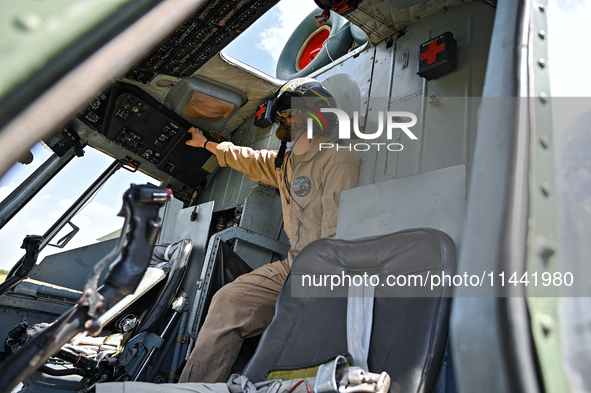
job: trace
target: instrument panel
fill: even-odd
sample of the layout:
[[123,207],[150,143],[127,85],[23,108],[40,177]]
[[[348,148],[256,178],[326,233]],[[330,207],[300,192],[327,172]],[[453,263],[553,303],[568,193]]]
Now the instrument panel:
[[[184,143],[192,138],[188,132],[191,125],[187,121],[137,87],[123,84],[115,84],[109,96],[105,117],[102,122],[101,134],[130,153],[130,158],[140,165],[145,162],[151,164],[160,171],[184,184],[183,190],[198,189],[204,185],[205,178],[210,173],[202,168],[212,155],[206,150],[188,146]],[[213,139],[208,133],[204,132],[207,137]]]

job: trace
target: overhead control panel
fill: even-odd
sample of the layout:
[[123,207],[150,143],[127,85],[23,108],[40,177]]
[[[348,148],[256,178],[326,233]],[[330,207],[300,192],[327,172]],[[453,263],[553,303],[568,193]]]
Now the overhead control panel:
[[135,86],[119,84],[114,86],[111,92],[105,120],[101,132],[104,136],[130,152],[133,159],[139,163],[148,162],[152,164],[159,170],[190,187],[194,189],[198,189],[209,172],[201,168],[212,155],[206,150],[188,146],[184,143],[192,138],[187,131],[191,126],[187,121]]
[[157,74],[163,74],[180,77],[190,76],[211,58],[226,46],[268,10],[276,4],[278,0],[221,0],[208,2],[206,6],[193,14],[180,26],[156,49],[140,62],[138,66],[127,73],[126,78],[136,81],[147,83]]

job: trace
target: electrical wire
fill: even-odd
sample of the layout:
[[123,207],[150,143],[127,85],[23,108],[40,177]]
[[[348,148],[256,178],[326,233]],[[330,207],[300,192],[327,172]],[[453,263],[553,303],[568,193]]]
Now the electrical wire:
[[300,381],[293,387],[289,390],[289,393],[293,393],[298,386],[303,383],[307,384],[306,385],[307,391],[307,393],[312,393],[311,390],[311,388],[307,380],[305,379],[303,379]]

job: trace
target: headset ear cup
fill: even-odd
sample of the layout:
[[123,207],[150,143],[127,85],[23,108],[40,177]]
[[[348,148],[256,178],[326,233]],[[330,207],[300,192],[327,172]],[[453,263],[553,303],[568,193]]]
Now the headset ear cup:
[[323,119],[323,123],[326,122],[326,126],[322,125],[322,127],[316,122],[314,122],[314,131],[319,133],[321,135],[330,136],[334,129],[336,117],[335,113],[327,112],[323,112],[322,109],[325,108],[332,108],[323,101],[317,101],[314,106],[317,111],[321,113]]
[[317,123],[319,122],[314,122],[314,129],[315,135],[327,135],[325,134],[329,131],[325,127],[319,124]]
[[328,115],[327,121],[329,128],[331,132],[336,129],[337,129],[339,124],[338,117],[335,113],[327,113]]
[[[326,117],[326,113],[322,113],[322,118],[307,116],[305,122],[306,120],[306,131],[310,120],[312,120],[311,124],[312,124],[313,135],[330,135],[332,129],[331,124]],[[328,124],[328,130],[326,126]],[[324,123],[326,120],[326,125]]]
[[327,112],[323,113],[325,119],[328,127],[328,130],[326,130],[325,135],[329,136],[338,129],[338,118],[336,114],[331,112]]

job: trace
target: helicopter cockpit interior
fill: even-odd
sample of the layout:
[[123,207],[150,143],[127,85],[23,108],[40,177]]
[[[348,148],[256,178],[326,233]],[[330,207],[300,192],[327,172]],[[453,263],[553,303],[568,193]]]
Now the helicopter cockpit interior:
[[[545,29],[544,8],[531,2],[444,0],[314,0],[318,7],[296,27],[279,57],[273,77],[221,51],[276,5],[278,0],[184,0],[179,2],[147,0],[140,5],[130,1],[108,9],[72,42],[39,60],[26,74],[11,69],[20,85],[0,85],[0,146],[7,151],[1,169],[4,173],[20,153],[8,146],[29,146],[41,139],[54,155],[0,204],[0,226],[4,226],[71,160],[83,160],[84,149],[93,148],[115,160],[40,239],[29,239],[27,254],[8,275],[18,281],[0,292],[0,334],[7,336],[1,362],[72,307],[86,292],[88,275],[113,248],[123,249],[124,240],[114,238],[51,255],[35,263],[38,252],[56,236],[114,173],[122,168],[147,174],[174,196],[158,210],[162,221],[146,274],[136,290],[101,318],[102,339],[79,335],[24,380],[23,392],[92,391],[97,383],[119,381],[176,382],[216,290],[235,277],[286,256],[289,249],[278,191],[219,164],[215,154],[187,145],[190,127],[200,128],[209,140],[262,149],[277,149],[279,144],[269,112],[275,91],[290,78],[313,77],[331,92],[340,107],[357,114],[350,123],[367,134],[379,129],[377,138],[344,140],[333,132],[330,143],[355,153],[361,161],[358,187],[342,192],[335,240],[326,249],[347,248],[339,242],[397,233],[384,243],[396,244],[409,236],[418,244],[431,235],[442,251],[435,269],[484,270],[522,260],[505,258],[508,232],[527,244],[527,231],[516,222],[527,222],[523,188],[524,156],[530,153],[523,139],[523,108],[513,102],[485,100],[490,97],[514,98],[537,89],[546,76],[528,59],[547,56],[539,35],[529,33]],[[546,342],[531,333],[529,317],[539,310],[523,301],[488,297],[473,299],[465,297],[414,303],[396,299],[396,305],[376,300],[375,329],[413,359],[413,371],[375,343],[370,358],[396,377],[389,390],[411,386],[422,392],[453,393],[480,386],[486,391],[540,391],[555,378],[546,373],[548,362],[535,357]],[[283,293],[277,311],[284,319],[273,323],[269,335],[246,340],[234,368],[258,379],[271,367],[306,362],[294,348],[304,344],[315,321],[290,320],[293,309],[319,314],[327,303],[305,304]],[[414,138],[400,127],[382,133],[385,115],[412,113]],[[401,337],[412,335],[412,328],[384,316],[397,312],[420,325],[421,344],[409,349]],[[43,41],[44,26],[28,29],[27,18],[13,42]],[[333,339],[346,340],[337,323],[327,317],[318,326],[335,333]],[[66,11],[47,7],[44,20],[72,17]],[[324,336],[317,340],[318,347],[343,349]],[[80,7],[78,18],[91,20],[93,9]],[[335,315],[346,314],[346,302],[334,302]],[[287,322],[294,324],[293,335],[280,336]],[[291,352],[285,361],[273,350]],[[92,273],[102,282],[109,272]],[[514,363],[520,363],[521,375],[514,375]],[[428,310],[421,320],[414,310]],[[479,357],[485,350],[490,352],[486,362]],[[66,9],[77,1],[63,1]]]

